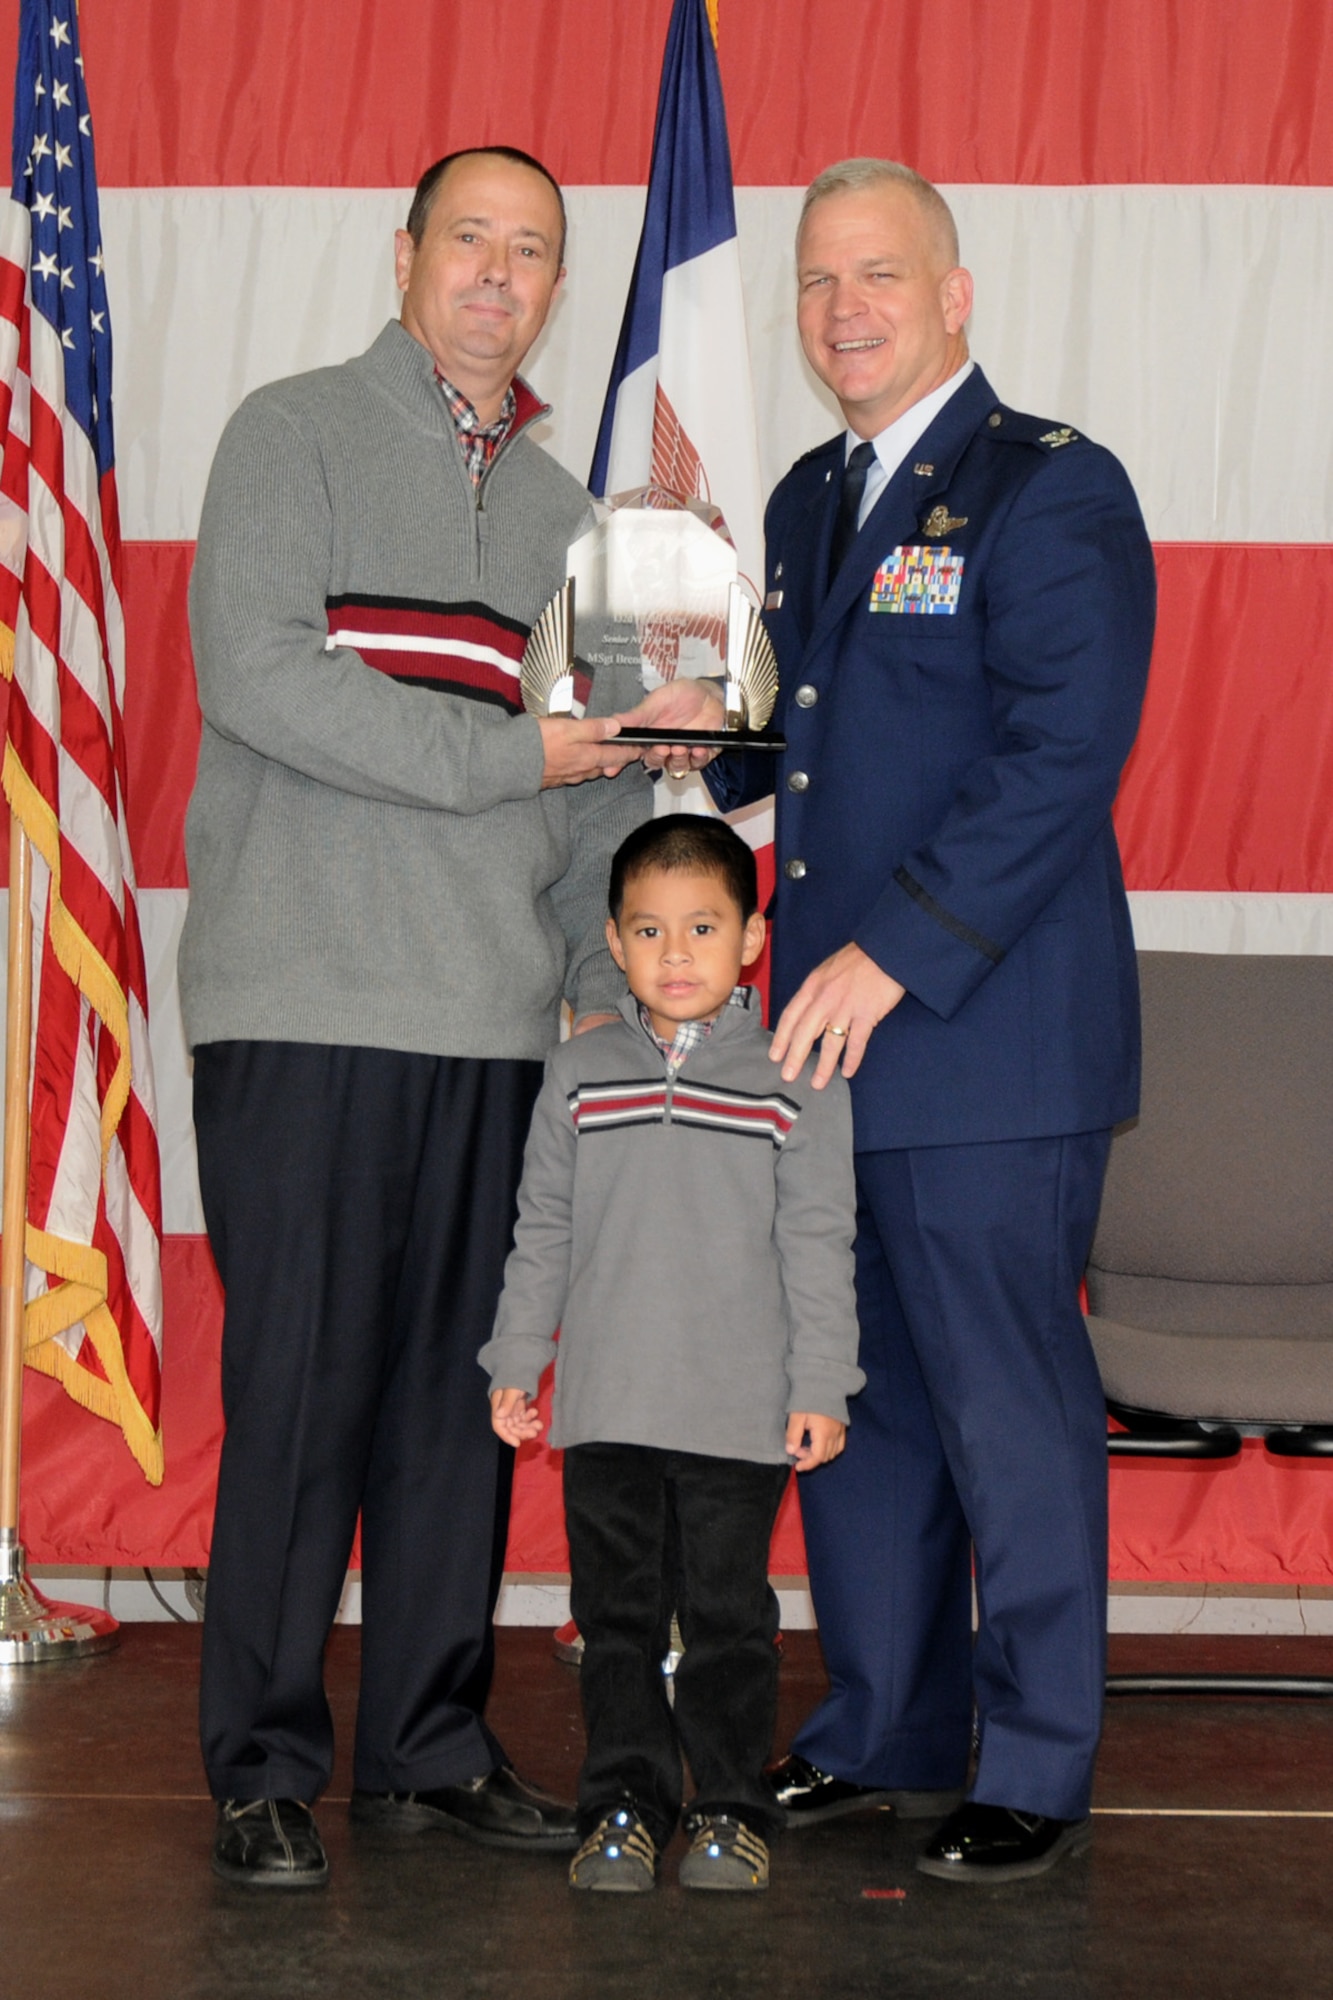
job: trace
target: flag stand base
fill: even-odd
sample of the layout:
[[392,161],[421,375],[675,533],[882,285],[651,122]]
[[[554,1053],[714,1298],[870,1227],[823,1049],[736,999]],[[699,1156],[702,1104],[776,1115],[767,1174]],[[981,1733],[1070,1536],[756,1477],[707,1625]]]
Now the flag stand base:
[[81,1657],[106,1651],[118,1644],[119,1624],[109,1613],[95,1607],[51,1602],[27,1578],[25,1550],[10,1531],[0,1531],[0,1666],[35,1664]]

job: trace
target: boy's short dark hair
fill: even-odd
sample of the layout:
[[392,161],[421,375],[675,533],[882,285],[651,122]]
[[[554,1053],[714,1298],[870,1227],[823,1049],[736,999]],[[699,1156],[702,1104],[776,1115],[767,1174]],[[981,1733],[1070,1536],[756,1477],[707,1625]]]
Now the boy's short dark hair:
[[612,919],[619,924],[627,882],[650,871],[682,872],[691,871],[719,877],[746,922],[758,909],[758,878],[753,852],[724,820],[681,812],[646,821],[627,837],[612,859],[608,901]]

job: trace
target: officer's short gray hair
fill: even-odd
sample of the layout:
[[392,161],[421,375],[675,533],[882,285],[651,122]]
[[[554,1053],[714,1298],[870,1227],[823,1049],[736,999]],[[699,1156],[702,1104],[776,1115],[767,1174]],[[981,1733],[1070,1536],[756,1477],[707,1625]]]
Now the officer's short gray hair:
[[949,206],[935,186],[909,167],[897,161],[859,156],[836,163],[823,170],[810,185],[803,199],[796,236],[798,252],[802,233],[810,210],[820,201],[835,194],[861,191],[888,183],[903,187],[917,203],[935,234],[947,266],[952,269],[959,263],[959,245],[956,224]]

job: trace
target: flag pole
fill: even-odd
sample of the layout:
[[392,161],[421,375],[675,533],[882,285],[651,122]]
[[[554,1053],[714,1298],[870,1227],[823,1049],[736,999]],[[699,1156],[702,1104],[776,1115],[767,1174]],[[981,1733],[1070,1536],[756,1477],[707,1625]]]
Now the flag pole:
[[11,812],[5,1093],[3,1241],[0,1245],[0,1465],[0,1548],[7,1550],[17,1544],[23,1350],[24,1246],[27,1195],[29,1050],[31,1015],[31,852],[25,835]]
[[32,987],[31,848],[17,817],[11,813],[3,1156],[4,1164],[3,1241],[0,1250],[0,1666],[37,1663],[101,1652],[117,1644],[118,1621],[98,1608],[50,1602],[26,1577],[26,1553],[19,1538],[22,1378],[24,1359],[24,1281],[29,1148],[29,1091]]

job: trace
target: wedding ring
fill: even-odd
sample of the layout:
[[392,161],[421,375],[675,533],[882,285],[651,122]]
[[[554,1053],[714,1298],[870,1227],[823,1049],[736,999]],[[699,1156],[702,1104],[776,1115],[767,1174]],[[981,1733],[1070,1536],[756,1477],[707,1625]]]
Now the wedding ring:
[[827,1029],[826,1032],[838,1037],[845,1037],[848,1031],[846,1027],[840,1027],[830,1024]]

